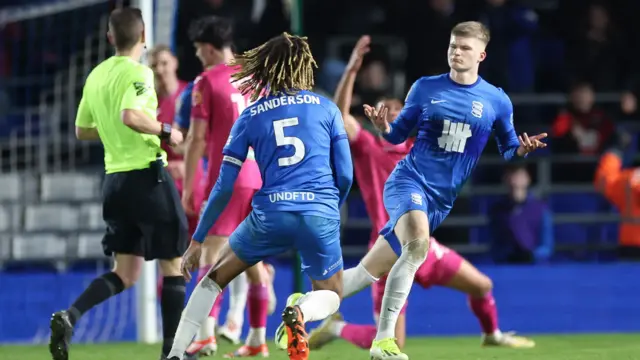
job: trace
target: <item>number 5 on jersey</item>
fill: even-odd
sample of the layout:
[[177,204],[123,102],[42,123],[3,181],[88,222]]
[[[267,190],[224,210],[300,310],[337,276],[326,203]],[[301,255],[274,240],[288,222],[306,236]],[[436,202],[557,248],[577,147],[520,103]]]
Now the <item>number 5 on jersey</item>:
[[305,145],[300,138],[289,136],[285,136],[284,131],[285,128],[298,125],[299,121],[297,117],[284,119],[273,121],[274,132],[277,146],[293,145],[295,151],[293,155],[289,157],[278,158],[278,165],[282,167],[294,165],[302,161],[305,155]]

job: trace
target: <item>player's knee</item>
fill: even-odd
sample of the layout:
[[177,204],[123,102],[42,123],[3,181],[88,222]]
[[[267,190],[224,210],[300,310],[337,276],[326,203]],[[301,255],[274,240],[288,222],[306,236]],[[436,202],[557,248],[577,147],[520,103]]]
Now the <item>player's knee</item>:
[[160,274],[165,277],[181,276],[181,270],[180,266],[181,262],[181,258],[177,258],[170,260],[160,260],[159,262]]
[[412,262],[419,265],[423,263],[426,260],[429,249],[430,239],[427,235],[426,237],[420,237],[406,244],[403,248],[403,252],[406,252],[409,259]]
[[483,297],[491,292],[493,288],[493,283],[491,279],[485,275],[477,278],[474,282],[469,295],[473,297],[479,298]]
[[139,277],[139,274],[129,271],[122,271],[121,269],[117,269],[113,272],[121,279],[125,289],[127,289],[135,285]]

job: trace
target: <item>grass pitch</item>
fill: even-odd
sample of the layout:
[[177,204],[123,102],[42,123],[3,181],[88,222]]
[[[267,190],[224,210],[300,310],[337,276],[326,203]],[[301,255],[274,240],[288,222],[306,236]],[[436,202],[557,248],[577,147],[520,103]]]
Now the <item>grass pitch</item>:
[[[412,360],[583,360],[640,360],[640,334],[608,334],[604,335],[577,335],[537,336],[533,337],[537,344],[536,348],[519,350],[499,348],[481,348],[479,337],[421,338],[413,338],[408,341],[405,350]],[[157,360],[159,356],[159,346],[152,346],[129,343],[114,344],[74,345],[71,350],[70,360]],[[344,341],[337,341],[322,349],[310,352],[310,360],[346,360],[369,359],[368,351],[359,349]],[[22,346],[2,345],[0,349],[0,360],[50,360],[47,347],[42,345]],[[270,341],[271,359],[288,359],[286,352],[277,350]],[[234,350],[233,346],[222,343],[215,357],[206,359],[221,359],[223,354]]]

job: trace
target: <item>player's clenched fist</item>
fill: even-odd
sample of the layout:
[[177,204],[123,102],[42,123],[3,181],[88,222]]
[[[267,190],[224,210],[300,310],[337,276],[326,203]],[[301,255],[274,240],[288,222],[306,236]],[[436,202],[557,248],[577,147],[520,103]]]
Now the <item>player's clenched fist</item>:
[[365,104],[364,107],[365,114],[368,118],[378,130],[384,134],[390,133],[390,127],[387,119],[388,113],[388,109],[385,105],[380,105],[377,109],[369,105]]
[[543,133],[529,137],[526,132],[521,135],[518,138],[520,145],[518,149],[517,148],[517,153],[519,156],[523,156],[538,149],[544,148],[548,145],[540,140],[548,137],[547,133]]

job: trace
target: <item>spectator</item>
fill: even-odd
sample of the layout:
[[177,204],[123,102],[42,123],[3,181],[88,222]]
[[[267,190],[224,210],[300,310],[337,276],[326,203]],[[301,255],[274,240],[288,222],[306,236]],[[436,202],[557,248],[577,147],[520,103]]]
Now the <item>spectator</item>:
[[573,72],[573,79],[587,79],[598,91],[615,91],[621,87],[623,75],[627,65],[623,55],[623,49],[628,48],[622,32],[618,31],[612,23],[608,10],[601,4],[593,3],[588,8],[586,22],[580,33],[567,39],[568,58],[566,63]]
[[359,75],[355,88],[354,105],[359,106],[366,104],[376,103],[381,98],[387,95],[390,84],[390,77],[388,73],[387,66],[383,60],[379,57],[372,57],[370,60],[365,62]]
[[451,30],[458,21],[453,0],[409,0],[404,11],[403,22],[403,37],[407,43],[407,56],[405,64],[407,75],[407,83],[411,84],[422,76],[429,76],[449,72],[446,54],[449,44]]
[[491,43],[489,47],[490,54],[484,62],[482,76],[498,86],[503,87],[510,92],[529,92],[534,90],[535,82],[535,65],[532,38],[538,28],[538,15],[532,10],[515,2],[506,0],[486,0],[486,5],[480,14],[479,20],[491,30]]
[[590,84],[586,83],[580,83],[572,88],[570,95],[570,101],[567,109],[561,111],[557,116],[553,123],[551,133],[553,141],[552,145],[555,152],[562,153],[578,153],[586,155],[592,155],[600,153],[612,134],[614,129],[612,120],[601,110],[594,106],[594,93]]
[[525,166],[520,163],[509,167],[505,173],[504,180],[509,189],[509,194],[494,205],[490,212],[490,226],[492,233],[491,252],[494,262],[503,264],[507,263],[516,264],[539,263],[547,262],[553,253],[554,241],[552,219],[551,214],[545,203],[529,194],[529,188],[531,181],[529,174]]
[[599,162],[596,172],[594,184],[597,190],[611,203],[615,206],[622,216],[619,229],[619,256],[626,260],[640,260],[640,220],[640,206],[637,200],[640,193],[640,168],[623,169],[623,153],[631,142],[631,136],[625,133],[621,133],[616,138],[615,145],[604,153]]

